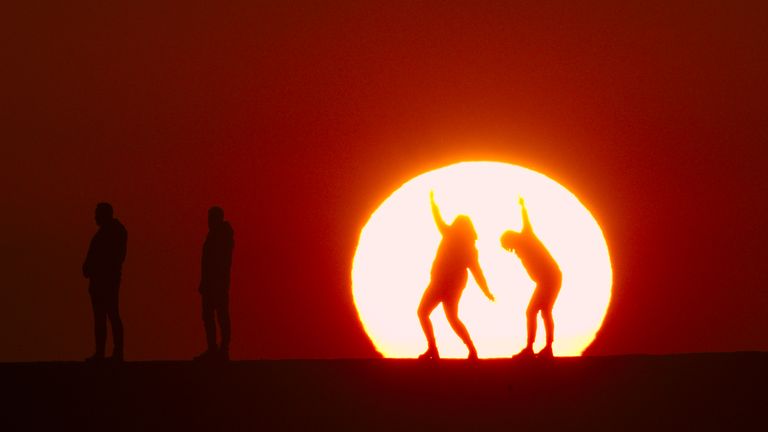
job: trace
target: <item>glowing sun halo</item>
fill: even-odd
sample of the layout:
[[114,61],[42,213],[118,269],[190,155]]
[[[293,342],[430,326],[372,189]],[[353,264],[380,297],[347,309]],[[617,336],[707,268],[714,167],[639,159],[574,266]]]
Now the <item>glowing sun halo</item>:
[[[601,229],[590,213],[570,191],[544,175],[516,165],[496,162],[464,162],[425,173],[410,180],[388,197],[372,215],[361,232],[352,268],[353,296],[363,326],[378,350],[387,357],[415,357],[425,350],[426,344],[416,313],[420,299],[429,282],[431,265],[441,238],[430,211],[429,194],[431,189],[444,218],[449,224],[458,214],[466,214],[473,220],[478,236],[479,262],[497,302],[491,303],[485,298],[471,275],[460,301],[459,314],[473,339],[481,357],[510,357],[525,345],[525,310],[535,285],[529,278],[517,256],[500,248],[499,238],[505,230],[521,230],[522,222],[517,197],[525,197],[533,229],[559,265],[563,274],[562,287],[554,308],[555,330],[554,351],[556,355],[580,355],[593,339],[601,324],[610,300],[612,275],[609,253]],[[442,308],[438,307],[431,316],[441,357],[467,357],[466,349],[447,323]],[[544,331],[540,319],[535,350],[544,345]]]

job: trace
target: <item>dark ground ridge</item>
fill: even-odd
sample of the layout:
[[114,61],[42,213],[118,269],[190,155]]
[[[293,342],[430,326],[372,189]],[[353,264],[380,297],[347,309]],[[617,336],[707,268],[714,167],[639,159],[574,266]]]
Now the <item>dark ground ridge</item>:
[[0,379],[3,395],[0,430],[98,429],[103,430],[373,430],[570,430],[729,429],[767,424],[763,416],[768,398],[768,352],[736,352],[687,354],[563,357],[547,362],[503,359],[422,361],[406,359],[243,360],[220,364],[204,364],[187,361],[155,361],[97,365],[73,362],[0,363]]

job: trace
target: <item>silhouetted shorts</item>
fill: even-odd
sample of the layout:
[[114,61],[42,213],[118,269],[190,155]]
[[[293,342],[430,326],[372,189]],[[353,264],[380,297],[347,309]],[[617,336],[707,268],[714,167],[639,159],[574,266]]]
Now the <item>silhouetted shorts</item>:
[[229,309],[229,295],[228,291],[221,291],[223,292],[208,293],[210,292],[201,293],[202,301],[202,319],[205,320],[213,319],[215,311],[219,316],[228,314]]
[[528,310],[551,310],[553,307],[560,290],[562,281],[562,275],[551,280],[545,280],[538,282],[535,289],[528,306]]

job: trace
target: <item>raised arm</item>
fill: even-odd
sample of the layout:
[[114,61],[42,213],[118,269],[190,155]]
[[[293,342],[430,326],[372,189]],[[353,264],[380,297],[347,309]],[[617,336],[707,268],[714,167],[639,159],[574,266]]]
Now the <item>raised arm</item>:
[[434,193],[432,190],[430,193],[430,199],[431,207],[434,219],[437,226],[442,235],[446,233],[448,226],[443,219],[441,215],[438,207],[434,199]]
[[487,283],[481,268],[480,267],[477,258],[470,264],[469,268],[472,274],[481,290],[490,301],[495,301],[495,298],[489,290]]
[[533,231],[531,226],[527,208],[526,208],[524,199],[521,196],[519,199],[519,203],[521,207],[523,226],[522,231],[525,232],[529,232]]

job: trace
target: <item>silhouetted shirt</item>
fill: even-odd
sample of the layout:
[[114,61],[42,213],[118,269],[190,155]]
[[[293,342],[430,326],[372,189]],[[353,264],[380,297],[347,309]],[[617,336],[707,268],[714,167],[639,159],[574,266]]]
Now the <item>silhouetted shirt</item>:
[[203,246],[201,265],[201,277],[200,292],[222,292],[229,290],[230,280],[230,272],[234,245],[233,230],[228,222],[226,221],[209,231]]
[[528,217],[527,210],[523,209],[523,228],[521,232],[515,239],[515,252],[520,259],[530,278],[537,283],[554,280],[561,277],[561,272],[558,265],[546,248],[534,233]]
[[431,276],[433,281],[443,284],[458,285],[464,285],[468,277],[467,270],[478,258],[478,252],[473,242],[469,241],[463,236],[454,232],[449,227],[441,240],[431,271]]
[[120,281],[122,266],[126,255],[127,247],[127,231],[123,225],[116,219],[112,219],[102,225],[93,237],[90,243],[88,251],[83,267],[83,273],[86,277],[96,281],[109,281],[116,282]]

